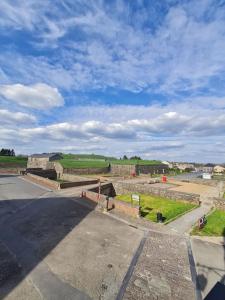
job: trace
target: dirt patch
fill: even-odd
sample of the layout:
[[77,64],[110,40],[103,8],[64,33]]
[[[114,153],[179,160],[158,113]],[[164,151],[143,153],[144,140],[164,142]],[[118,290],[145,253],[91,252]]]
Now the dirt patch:
[[214,188],[213,187],[199,184],[191,183],[184,182],[180,181],[171,180],[170,182],[177,185],[176,187],[172,187],[171,190],[175,191],[188,193],[192,193],[200,195],[204,193],[208,193],[209,192],[213,189],[216,189]]

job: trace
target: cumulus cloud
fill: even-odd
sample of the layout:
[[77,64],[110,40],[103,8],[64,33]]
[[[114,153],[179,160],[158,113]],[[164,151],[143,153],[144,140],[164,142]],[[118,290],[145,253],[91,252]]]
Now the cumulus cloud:
[[[2,0],[0,4],[0,26],[9,28],[13,30],[26,30],[32,33],[33,45],[40,44],[49,49],[53,45],[59,48],[53,62],[51,57],[44,57],[34,58],[16,53],[12,53],[14,59],[4,59],[11,54],[3,54],[1,64],[3,71],[10,66],[16,79],[18,75],[26,80],[30,79],[30,71],[36,79],[51,83],[57,82],[59,86],[63,85],[67,89],[81,90],[90,89],[104,89],[108,87],[128,90],[136,93],[143,91],[150,93],[154,91],[169,95],[178,94],[182,91],[200,92],[204,93],[203,88],[209,85],[216,95],[218,91],[217,86],[219,80],[220,88],[224,90],[225,57],[222,50],[225,46],[225,31],[224,6],[218,5],[213,1],[198,0],[198,6],[195,1],[177,1],[176,5],[171,5],[166,1],[157,5],[152,2],[147,3],[141,2],[133,7],[125,1],[116,1],[117,4],[108,4],[104,1],[92,1],[88,3],[84,1],[56,1],[53,8],[50,0],[43,2],[31,1],[18,1],[15,10],[15,4],[9,1]],[[82,41],[78,38],[80,34],[82,34]],[[70,11],[76,12],[72,17]],[[205,17],[210,14],[210,18]]]
[[63,97],[62,97],[57,88],[54,88],[43,83],[38,83],[33,85],[27,86],[22,84],[0,85],[0,94],[8,100],[15,102],[19,105],[36,109],[48,109],[54,107],[62,106],[64,103]]
[[0,109],[0,116],[1,122],[5,124],[18,125],[30,125],[30,124],[35,122],[36,121],[36,117],[30,114],[19,112],[14,112],[4,109]]

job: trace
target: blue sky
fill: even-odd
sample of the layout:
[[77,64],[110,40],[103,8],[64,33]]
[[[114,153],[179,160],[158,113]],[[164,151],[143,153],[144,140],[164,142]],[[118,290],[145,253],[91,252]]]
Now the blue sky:
[[0,0],[0,114],[1,122],[0,133],[1,147],[14,147],[17,153],[27,153],[53,151],[92,153],[102,153],[119,157],[124,154],[137,155],[151,159],[212,162],[224,162],[225,142],[225,1],[201,0],[197,1],[105,0],[86,1],[82,0],[41,1],[27,0]]

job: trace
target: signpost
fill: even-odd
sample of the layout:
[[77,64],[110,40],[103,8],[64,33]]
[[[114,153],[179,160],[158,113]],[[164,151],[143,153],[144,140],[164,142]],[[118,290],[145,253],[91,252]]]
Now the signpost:
[[137,194],[132,194],[131,197],[132,206],[135,202],[138,203],[139,207],[140,205],[140,196]]

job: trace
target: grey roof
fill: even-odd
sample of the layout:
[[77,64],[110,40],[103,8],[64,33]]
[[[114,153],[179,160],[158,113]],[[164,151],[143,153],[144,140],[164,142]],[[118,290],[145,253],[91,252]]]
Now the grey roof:
[[30,157],[35,158],[50,158],[55,156],[59,156],[62,154],[58,153],[44,153],[40,154],[34,154],[30,155]]

